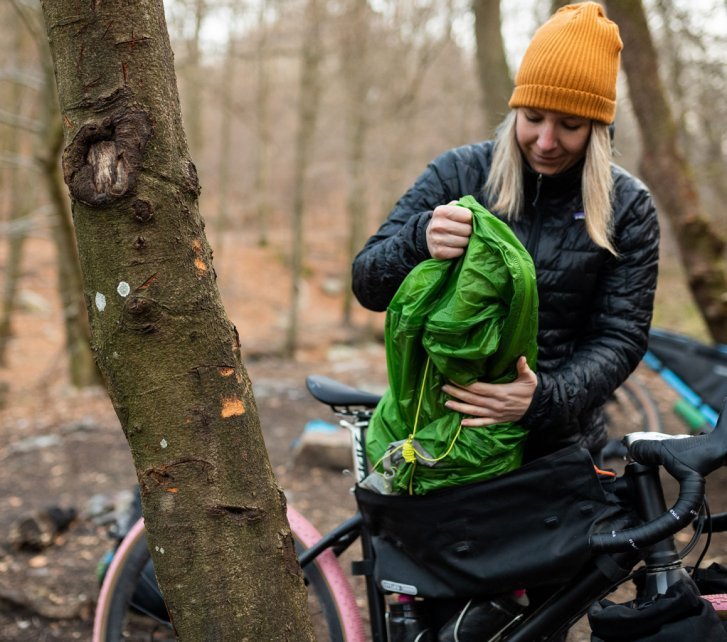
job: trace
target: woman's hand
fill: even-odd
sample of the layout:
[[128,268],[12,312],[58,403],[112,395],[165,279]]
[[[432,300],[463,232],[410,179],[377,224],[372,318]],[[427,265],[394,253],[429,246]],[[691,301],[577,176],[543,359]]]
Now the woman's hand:
[[426,233],[427,245],[432,258],[442,260],[457,258],[463,254],[472,233],[472,213],[469,209],[455,205],[456,201],[453,201],[447,205],[441,205],[434,209],[432,217],[427,227]]
[[492,384],[477,382],[463,388],[449,382],[442,387],[443,391],[454,398],[444,403],[447,408],[469,416],[461,420],[464,427],[482,427],[504,422],[516,422],[522,418],[530,405],[537,386],[537,377],[529,367],[525,357],[521,356],[517,363],[517,377],[513,382],[504,384]]

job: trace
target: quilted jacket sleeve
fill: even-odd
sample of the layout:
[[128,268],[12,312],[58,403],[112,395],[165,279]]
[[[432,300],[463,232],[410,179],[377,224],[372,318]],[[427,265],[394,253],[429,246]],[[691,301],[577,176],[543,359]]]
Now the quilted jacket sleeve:
[[553,371],[538,374],[538,386],[532,403],[521,423],[532,430],[552,432],[557,436],[559,427],[578,425],[573,419],[590,417],[590,411],[602,405],[610,395],[633,371],[646,351],[657,279],[659,234],[658,220],[652,199],[641,183],[628,176],[615,196],[621,213],[616,220],[615,240],[618,256],[609,259],[601,275],[588,325],[571,358]]
[[481,187],[482,171],[478,163],[478,146],[467,146],[445,152],[432,161],[411,187],[397,203],[387,219],[365,245],[353,261],[352,284],[353,292],[363,306],[374,311],[384,311],[407,274],[419,263],[431,257],[426,243],[426,229],[435,207],[448,203],[474,191]]

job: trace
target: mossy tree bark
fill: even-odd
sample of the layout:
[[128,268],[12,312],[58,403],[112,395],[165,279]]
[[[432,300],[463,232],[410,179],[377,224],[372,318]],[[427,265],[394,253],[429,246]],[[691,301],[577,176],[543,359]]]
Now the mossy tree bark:
[[608,16],[619,25],[624,47],[622,62],[627,78],[630,98],[640,129],[642,140],[642,154],[640,170],[674,231],[687,277],[688,283],[713,339],[718,342],[727,343],[727,268],[723,230],[716,229],[701,209],[700,201],[690,169],[678,142],[678,131],[659,74],[658,59],[642,4],[640,0],[607,0]]
[[179,639],[194,642],[209,640],[312,640],[304,587],[284,512],[284,498],[274,479],[264,446],[250,382],[242,360],[238,335],[224,313],[198,208],[199,185],[183,131],[171,52],[161,0],[87,2],[83,0],[43,0],[42,6],[53,57],[66,142],[63,158],[63,175],[70,191],[94,351],[131,449],[138,476],[153,562]]

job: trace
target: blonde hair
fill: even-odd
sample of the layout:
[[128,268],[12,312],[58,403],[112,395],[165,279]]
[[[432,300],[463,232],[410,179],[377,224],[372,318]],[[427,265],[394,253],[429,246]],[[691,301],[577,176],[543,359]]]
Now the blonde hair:
[[[587,232],[595,244],[607,250],[615,256],[617,253],[611,241],[612,233],[612,204],[613,178],[610,165],[612,153],[610,134],[607,125],[594,120],[586,151],[581,187]],[[490,171],[484,188],[490,201],[490,209],[510,220],[516,220],[522,212],[524,191],[523,180],[523,158],[517,143],[515,134],[516,110],[512,110],[498,128]]]

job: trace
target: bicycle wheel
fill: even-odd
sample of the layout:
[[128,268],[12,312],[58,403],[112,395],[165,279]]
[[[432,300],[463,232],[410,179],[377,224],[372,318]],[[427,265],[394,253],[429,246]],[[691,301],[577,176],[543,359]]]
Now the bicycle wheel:
[[621,436],[634,432],[642,431],[651,432],[663,432],[663,425],[659,411],[651,394],[644,384],[635,376],[630,376],[616,391],[606,406],[606,412],[609,429],[609,433],[613,436]]
[[[99,597],[94,622],[93,642],[120,642],[124,641],[171,642],[175,639],[153,569],[143,522],[139,520],[120,545],[106,574]],[[364,640],[363,629],[353,593],[340,566],[331,551],[326,551],[304,569],[308,595],[309,610],[317,640],[324,642],[360,642]],[[312,526],[289,507],[288,514],[297,550],[302,550],[314,534],[320,537]],[[304,533],[300,537],[294,524]],[[342,580],[347,587],[341,588]]]

